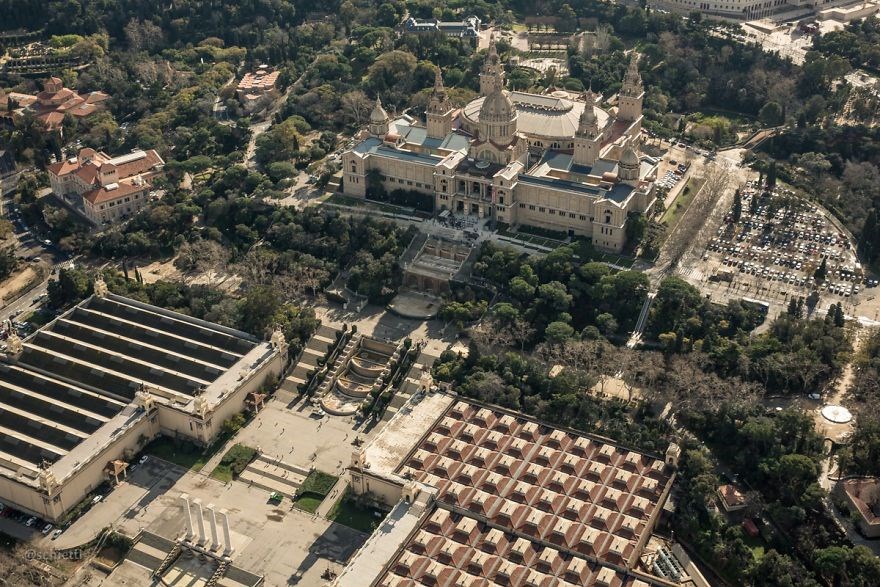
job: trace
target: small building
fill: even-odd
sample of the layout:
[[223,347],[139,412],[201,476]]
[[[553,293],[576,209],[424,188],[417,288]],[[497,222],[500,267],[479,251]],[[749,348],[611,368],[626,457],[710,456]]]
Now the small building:
[[281,95],[276,84],[280,73],[271,69],[266,65],[261,65],[256,71],[245,74],[236,89],[236,94],[246,113],[250,114],[266,107]]
[[718,488],[717,493],[722,506],[726,512],[731,513],[745,509],[746,505],[746,497],[737,487],[731,484],[726,484]]
[[860,531],[866,538],[880,538],[880,478],[865,478],[861,479],[849,479],[841,483],[841,487],[851,507],[858,513],[859,517],[857,524]]
[[414,34],[422,34],[438,32],[450,37],[465,38],[477,38],[481,24],[481,20],[475,16],[471,16],[460,21],[441,21],[434,19],[417,19],[413,17],[407,18],[403,24],[403,32]]
[[165,162],[155,150],[144,151],[136,150],[126,155],[112,158],[108,155],[90,148],[83,148],[77,156],[50,165],[48,169],[52,190],[56,195],[81,208],[84,214],[97,225],[113,224],[138,212],[146,205],[152,184],[151,180],[163,172]]

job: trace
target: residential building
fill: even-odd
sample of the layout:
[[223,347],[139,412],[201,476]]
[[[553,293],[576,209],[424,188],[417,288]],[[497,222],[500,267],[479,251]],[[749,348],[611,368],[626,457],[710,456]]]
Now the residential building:
[[841,488],[848,501],[851,508],[856,512],[858,517],[857,524],[860,531],[866,538],[880,538],[880,478],[853,478],[841,482]]
[[450,37],[477,39],[481,24],[481,20],[475,16],[471,16],[461,21],[441,21],[434,19],[419,19],[412,17],[407,18],[404,22],[402,28],[405,33],[420,34],[426,34],[438,32]]
[[261,65],[256,71],[245,74],[236,89],[236,94],[246,113],[251,114],[266,107],[279,97],[280,93],[277,84],[279,72],[271,70],[267,65]]
[[87,118],[104,109],[109,95],[103,92],[92,92],[80,94],[64,86],[62,80],[56,77],[51,77],[44,84],[44,90],[35,95],[13,92],[6,93],[6,99],[0,101],[0,111],[6,110],[10,100],[13,105],[11,112],[7,112],[7,116],[15,117],[23,115],[27,112],[31,112],[44,123],[47,131],[62,131],[64,117],[68,115],[80,119]]
[[281,333],[274,334],[270,341],[261,341],[245,333],[110,293],[101,279],[94,284],[95,294],[53,320],[24,341],[11,334],[0,367],[0,502],[54,523],[103,483],[124,479],[129,464],[149,441],[161,434],[206,447],[220,434],[224,420],[247,409],[256,410],[262,406],[264,396],[261,391],[267,380],[277,380],[287,361],[287,346]]
[[599,100],[590,90],[575,99],[563,92],[546,95],[507,91],[504,81],[504,68],[499,59],[493,37],[480,77],[481,96],[459,110],[451,105],[438,69],[424,124],[408,116],[391,119],[378,99],[370,118],[368,137],[343,154],[343,193],[355,197],[367,197],[368,181],[380,181],[386,190],[404,189],[419,192],[435,200],[434,209],[512,225],[522,224],[591,238],[595,247],[620,252],[625,244],[625,227],[630,214],[647,213],[654,204],[657,164],[636,154],[641,137],[643,88],[635,54],[626,73],[616,111],[605,111],[597,106]]
[[113,224],[131,216],[146,206],[152,186],[151,180],[163,172],[164,161],[155,150],[136,150],[126,155],[112,157],[90,148],[83,148],[77,156],[48,166],[50,184],[54,193],[77,206],[81,206],[85,215],[97,225]]
[[731,513],[745,509],[747,505],[747,501],[745,495],[735,485],[729,484],[725,484],[718,488],[717,493],[723,508],[726,512]]

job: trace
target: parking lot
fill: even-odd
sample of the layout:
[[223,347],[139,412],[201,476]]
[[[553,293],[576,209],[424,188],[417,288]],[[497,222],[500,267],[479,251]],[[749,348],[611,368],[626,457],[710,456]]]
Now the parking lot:
[[[806,302],[814,291],[810,306],[817,306],[821,298],[828,302],[849,301],[869,287],[875,286],[877,282],[866,278],[849,238],[830,221],[822,210],[781,187],[768,193],[750,182],[741,187],[741,214],[738,222],[734,222],[734,210],[729,210],[725,220],[707,246],[702,257],[702,279],[724,289],[735,290],[739,296],[750,296],[770,302],[801,298]],[[824,263],[824,280],[821,274]]]

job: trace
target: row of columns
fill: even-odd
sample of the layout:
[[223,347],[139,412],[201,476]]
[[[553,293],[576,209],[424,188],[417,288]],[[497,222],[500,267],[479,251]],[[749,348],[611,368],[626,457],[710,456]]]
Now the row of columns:
[[[208,551],[218,550],[221,545],[218,534],[217,521],[218,513],[222,521],[223,533],[224,556],[229,556],[234,551],[231,541],[227,509],[222,509],[217,512],[213,503],[209,503],[206,507],[211,528],[211,541]],[[198,540],[194,543],[200,547],[204,547],[208,541],[205,525],[205,518],[201,499],[191,500],[197,511],[196,518],[198,525]],[[187,532],[185,540],[192,543],[196,536],[193,519],[191,504],[188,494],[184,493],[180,496],[183,503]]]

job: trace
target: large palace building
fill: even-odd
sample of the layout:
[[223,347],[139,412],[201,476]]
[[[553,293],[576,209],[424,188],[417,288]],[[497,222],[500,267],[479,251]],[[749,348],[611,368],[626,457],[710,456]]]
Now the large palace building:
[[480,76],[481,96],[460,109],[452,108],[438,69],[424,125],[407,115],[392,120],[378,100],[370,118],[369,136],[343,155],[343,193],[366,198],[369,181],[380,180],[386,190],[405,189],[433,196],[436,209],[494,219],[499,223],[528,225],[591,238],[596,247],[619,252],[625,245],[625,225],[630,214],[648,212],[655,200],[656,165],[640,158],[636,151],[640,140],[644,92],[635,54],[624,78],[616,112],[606,112],[597,106],[598,99],[590,90],[574,101],[563,93],[543,95],[505,90],[504,71],[493,40]]

